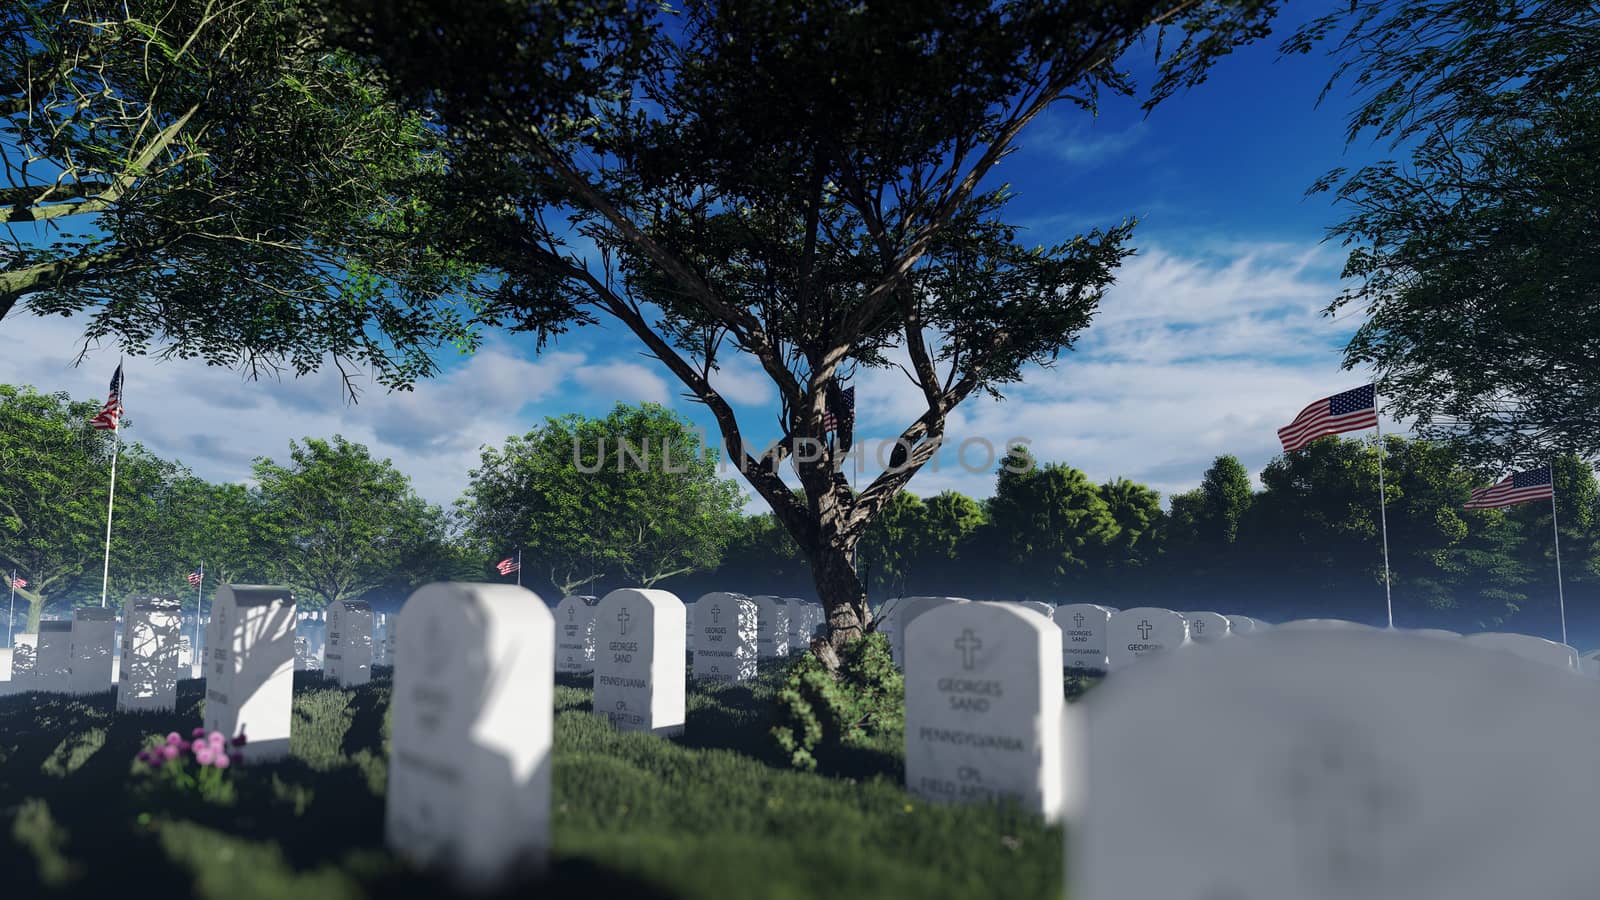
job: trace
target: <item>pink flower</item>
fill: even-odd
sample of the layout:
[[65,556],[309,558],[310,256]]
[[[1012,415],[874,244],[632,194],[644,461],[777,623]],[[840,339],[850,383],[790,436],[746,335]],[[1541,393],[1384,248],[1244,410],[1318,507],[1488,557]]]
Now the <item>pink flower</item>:
[[149,751],[145,750],[141,750],[136,757],[137,761],[148,764],[150,763],[151,755]]
[[207,745],[199,744],[194,751],[194,755],[197,762],[203,766],[212,764],[213,758],[213,750]]
[[171,732],[166,737],[166,743],[169,745],[176,745],[182,742],[182,737],[176,732]]
[[217,753],[213,760],[213,765],[219,769],[227,769],[232,763],[227,753]]
[[196,727],[191,732],[191,738],[199,738],[205,735],[205,731],[203,727]]
[[207,738],[207,743],[214,748],[220,748],[224,745],[225,739],[221,732],[217,731],[212,731]]
[[246,736],[242,730],[239,735],[232,739],[232,745],[236,747],[244,746],[247,741]]
[[178,755],[179,751],[177,747],[173,744],[169,744],[160,748],[160,755],[163,760],[168,761],[175,759]]
[[160,753],[154,753],[149,761],[149,765],[153,767],[158,768],[162,766],[166,760],[166,757]]

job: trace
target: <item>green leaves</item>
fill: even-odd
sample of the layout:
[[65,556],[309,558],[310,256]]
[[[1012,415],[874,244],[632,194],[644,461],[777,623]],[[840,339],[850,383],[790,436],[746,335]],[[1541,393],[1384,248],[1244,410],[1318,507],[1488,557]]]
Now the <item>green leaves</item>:
[[1593,225],[1600,217],[1600,10],[1581,0],[1539,0],[1523,4],[1485,4],[1464,0],[1359,1],[1308,24],[1284,46],[1285,52],[1309,52],[1317,42],[1342,31],[1328,52],[1341,61],[1327,88],[1346,80],[1357,97],[1346,131],[1351,142],[1365,132],[1410,158],[1377,162],[1352,174],[1336,169],[1313,185],[1312,191],[1331,190],[1349,214],[1330,231],[1349,249],[1344,275],[1360,280],[1328,306],[1330,315],[1347,306],[1358,306],[1367,318],[1345,349],[1345,366],[1374,368],[1391,414],[1416,421],[1423,436],[1450,442],[1475,461],[1530,467],[1561,451],[1600,456],[1600,381],[1595,364],[1600,316],[1593,289],[1600,267]]
[[458,509],[470,538],[486,556],[523,549],[525,570],[548,579],[564,594],[603,578],[646,588],[665,578],[716,566],[738,522],[741,498],[736,486],[718,475],[716,457],[704,453],[703,437],[678,415],[654,403],[635,407],[619,404],[603,420],[574,415],[549,420],[526,436],[509,438],[503,448],[486,448]]
[[366,447],[336,435],[331,441],[308,437],[302,445],[292,442],[288,467],[260,457],[252,467],[261,501],[255,522],[267,544],[279,549],[273,566],[288,582],[322,606],[357,597],[393,578],[392,574],[412,553],[444,538],[443,514],[414,495],[407,477],[386,460],[373,460]]

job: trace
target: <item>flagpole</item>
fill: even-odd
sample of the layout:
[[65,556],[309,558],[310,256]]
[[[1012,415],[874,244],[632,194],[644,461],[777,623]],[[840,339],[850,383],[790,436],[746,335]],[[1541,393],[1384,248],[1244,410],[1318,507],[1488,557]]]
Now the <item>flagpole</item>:
[[1388,621],[1388,629],[1394,629],[1390,571],[1386,521],[1386,491],[1383,462],[1384,450],[1380,418],[1377,411],[1376,394],[1374,400],[1375,425],[1377,433],[1378,455],[1378,468],[1380,484],[1380,518],[1382,534],[1384,569],[1384,580]]
[[202,562],[200,566],[200,577],[197,583],[196,619],[195,638],[192,650],[192,662],[199,657],[201,650],[200,644],[201,638],[201,622],[203,599],[203,583],[205,571]]
[[1568,643],[1567,630],[1564,605],[1564,589],[1562,581],[1561,564],[1559,550],[1559,530],[1557,518],[1557,506],[1555,488],[1555,468],[1552,460],[1550,464],[1551,479],[1552,524],[1555,543],[1555,560],[1558,584],[1558,600],[1560,613],[1562,641],[1564,645]]
[[[117,465],[117,461],[120,449],[120,423],[122,403],[122,385],[119,383],[113,430],[114,442],[114,450],[108,498],[108,511],[103,568],[102,597],[102,608],[106,607],[109,571],[109,556]],[[119,360],[119,372],[122,366]]]
[[519,546],[517,560],[517,586],[521,587],[521,579],[522,551]]
[[8,616],[8,631],[7,648],[14,647],[13,628],[14,630],[14,611],[16,591],[16,570],[14,567],[10,581],[11,594],[10,603],[10,610]]

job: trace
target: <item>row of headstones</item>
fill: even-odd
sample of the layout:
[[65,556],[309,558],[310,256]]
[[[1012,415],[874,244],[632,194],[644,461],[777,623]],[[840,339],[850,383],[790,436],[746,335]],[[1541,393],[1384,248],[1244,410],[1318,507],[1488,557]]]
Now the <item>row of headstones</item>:
[[[1108,858],[1142,845],[1133,820],[1143,828],[1177,796],[1204,795],[1187,809],[1184,829],[1160,821],[1154,830],[1168,839],[1161,864],[1137,879],[1145,888],[1190,863],[1210,875],[1232,868],[1185,853],[1181,841],[1222,831],[1198,820],[1263,793],[1263,785],[1216,775],[1262,753],[1228,717],[1253,720],[1261,734],[1372,742],[1372,734],[1341,721],[1322,731],[1299,727],[1307,707],[1327,707],[1318,692],[1337,685],[1342,713],[1356,695],[1399,733],[1414,729],[1416,709],[1400,710],[1390,679],[1400,678],[1404,697],[1468,682],[1493,694],[1495,710],[1537,675],[1485,657],[1475,658],[1470,679],[1456,668],[1419,679],[1417,662],[1448,644],[1407,635],[1404,659],[1381,648],[1367,629],[1309,626],[1253,640],[1224,642],[1222,653],[1169,654],[1141,669],[1151,673],[1173,665],[1210,666],[1241,648],[1278,641],[1269,665],[1152,683],[1137,671],[1093,695],[1088,705],[1107,711],[1084,752],[1084,728],[1068,720],[1059,685],[1061,629],[1037,612],[1013,604],[956,602],[938,605],[905,623],[907,781],[913,793],[934,799],[964,801],[1012,798],[1052,819],[1081,808],[1091,810],[1089,834],[1115,834]],[[395,682],[386,830],[391,847],[420,864],[445,866],[469,882],[486,882],[543,859],[549,844],[550,776],[557,619],[529,591],[506,585],[434,584],[414,593],[402,612]],[[596,652],[593,710],[620,729],[670,734],[683,730],[685,605],[665,591],[622,590],[592,604]],[[292,600],[260,588],[218,615],[224,628],[259,637],[236,644],[230,663],[212,671],[206,727],[231,732],[260,724],[270,685],[249,680],[251,670],[285,671],[287,628],[275,628],[271,618]],[[1090,878],[1083,897],[1186,896],[1181,890],[1139,893],[1120,890],[1103,858],[1073,869],[1075,879]],[[1327,765],[1310,776],[1345,777],[1353,772],[1348,755],[1330,761],[1313,743],[1285,756],[1293,765]],[[753,631],[760,617],[753,600],[722,596],[741,631]],[[1475,717],[1483,699],[1425,708],[1431,717]],[[1320,802],[1369,804],[1377,795],[1334,785]],[[1312,811],[1311,820],[1351,824],[1345,810]],[[1210,741],[1201,765],[1191,756],[1197,734]],[[287,712],[288,684],[280,678],[278,707]],[[1479,814],[1439,819],[1480,824]],[[1600,717],[1583,714],[1585,737]],[[1300,772],[1297,797],[1305,802],[1306,774]],[[1429,753],[1424,771],[1434,772],[1440,762]],[[1249,849],[1214,856],[1231,862]],[[1440,746],[1441,760],[1463,746]],[[1085,804],[1082,783],[1097,785]],[[1588,773],[1558,766],[1567,777]],[[1256,896],[1305,896],[1294,891]]]
[[[177,680],[192,674],[183,656],[188,643],[177,601],[142,597],[131,602],[122,632],[120,672],[113,669],[116,616],[114,610],[99,608],[76,609],[73,620],[41,622],[38,635],[20,635],[11,658],[12,689],[79,694],[98,693],[116,687],[118,711],[170,711],[175,708]],[[224,585],[219,588],[205,638],[206,725],[229,718],[226,708],[235,701],[252,707],[249,716],[233,715],[239,725],[252,724],[252,757],[261,758],[286,753],[295,653],[301,640],[293,635],[294,603],[286,587]],[[348,687],[369,681],[373,662],[373,614],[367,603],[347,600],[327,610],[328,640],[326,677]],[[289,622],[286,636],[277,633]]]
[[[826,617],[821,604],[796,598],[716,592],[703,595],[697,602],[684,604],[686,643],[692,655],[691,670],[697,679],[738,682],[755,676],[758,659],[784,658],[808,648],[812,639],[822,632]],[[556,625],[556,671],[583,675],[596,669],[597,646],[596,625],[600,599],[592,596],[567,596],[554,609]]]
[[[1304,629],[1378,629],[1348,620],[1319,618],[1295,620],[1275,626],[1250,617],[1209,612],[1180,612],[1159,608],[1137,608],[1125,610],[1094,604],[1067,604],[1055,607],[1039,602],[1023,602],[1014,605],[1034,610],[1052,621],[1062,631],[1063,669],[1091,675],[1116,671],[1152,654],[1194,643],[1206,643],[1273,628]],[[1464,635],[1441,628],[1406,629],[1411,633],[1427,637],[1460,639],[1472,644],[1501,650],[1600,678],[1600,649],[1581,655],[1571,646],[1529,635],[1499,632]],[[942,605],[969,602],[961,597],[910,597],[891,600],[880,610],[881,629],[888,635],[896,664],[904,666],[904,627],[924,612]]]
[[1376,628],[1337,620],[1300,620],[1184,653],[1153,653],[1070,707],[1064,703],[1056,667],[1063,631],[1035,611],[1010,603],[937,603],[904,624],[907,789],[929,800],[967,802],[1010,799],[1052,820],[1070,820],[1068,894],[1085,900],[1141,900],[1152,897],[1504,898],[1565,896],[1600,880],[1587,826],[1600,795],[1590,748],[1600,736],[1600,693],[1577,677],[1573,648],[1529,636]]

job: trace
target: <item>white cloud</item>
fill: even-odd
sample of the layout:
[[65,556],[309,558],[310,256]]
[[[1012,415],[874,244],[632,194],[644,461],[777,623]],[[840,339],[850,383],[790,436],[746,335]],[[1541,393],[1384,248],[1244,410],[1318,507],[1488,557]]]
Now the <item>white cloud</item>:
[[[1216,454],[1235,453],[1255,472],[1279,451],[1275,432],[1311,400],[1365,382],[1365,374],[1340,371],[1338,349],[1356,322],[1332,322],[1318,313],[1339,288],[1337,260],[1316,247],[1282,245],[1216,246],[1191,255],[1149,246],[1125,265],[1079,348],[1050,369],[1030,369],[1002,403],[981,396],[970,399],[949,418],[948,446],[937,467],[918,473],[910,488],[923,496],[950,488],[979,498],[992,493],[997,460],[976,473],[964,470],[955,460],[955,445],[970,438],[989,441],[998,458],[1011,438],[1027,438],[1039,459],[1073,464],[1097,482],[1124,475],[1170,494],[1193,487]],[[474,355],[406,394],[371,386],[354,407],[344,402],[337,372],[251,382],[236,372],[193,361],[128,360],[126,395],[132,427],[125,435],[215,481],[243,481],[255,456],[284,459],[290,438],[342,434],[393,460],[429,500],[447,504],[460,494],[481,447],[528,430],[540,417],[627,401],[671,402],[668,375],[656,362],[631,362],[631,338],[582,346],[583,353],[550,351],[531,359],[510,338],[496,337]],[[73,368],[82,321],[13,314],[0,322],[0,383],[24,383],[86,399],[102,399],[117,356],[114,349],[91,350],[82,366]],[[873,451],[924,411],[920,391],[898,368],[856,371],[858,436]],[[748,357],[731,357],[715,384],[736,405],[752,442],[771,439],[774,392],[764,373]],[[881,468],[870,453],[857,478],[864,486]],[[967,461],[981,464],[984,455],[973,445]],[[703,409],[686,410],[709,426]],[[754,494],[731,468],[727,474]]]
[[595,394],[624,402],[651,402],[670,406],[669,393],[666,381],[654,369],[635,363],[614,362],[580,366],[572,369],[571,376],[579,385]]

